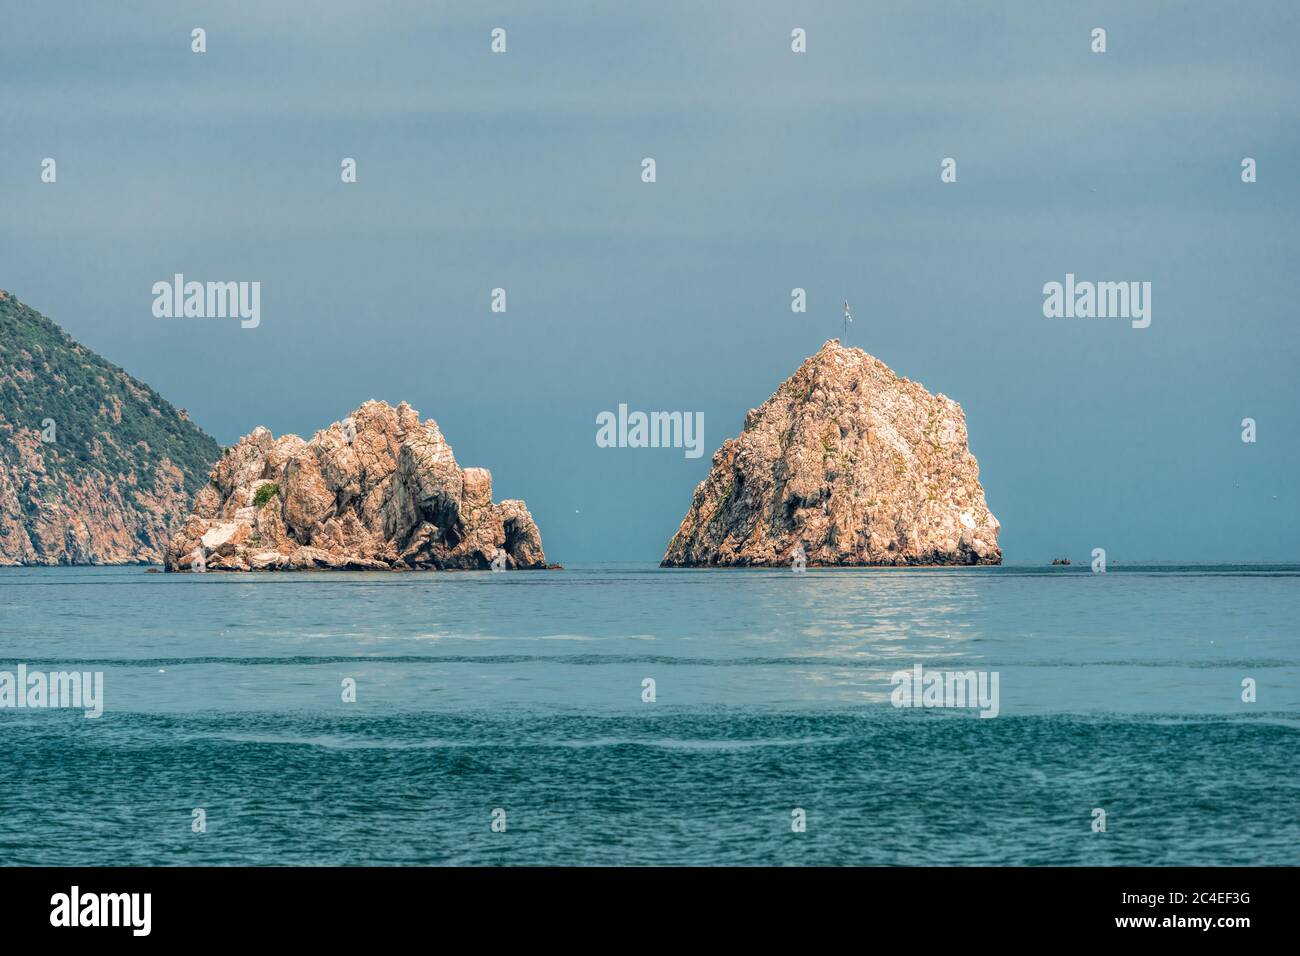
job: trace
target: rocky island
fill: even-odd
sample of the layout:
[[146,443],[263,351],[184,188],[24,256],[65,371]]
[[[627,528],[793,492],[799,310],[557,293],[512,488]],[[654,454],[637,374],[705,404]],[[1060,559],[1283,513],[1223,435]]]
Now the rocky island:
[[873,356],[830,339],[759,407],[748,412],[741,435],[724,441],[662,561],[664,567],[729,566],[868,566],[1000,564],[999,523],[987,508],[976,461],[969,449],[963,409],[954,401],[899,376]]
[[193,511],[167,547],[166,571],[485,569],[526,569],[546,567],[539,530],[522,500],[492,501],[492,477],[485,468],[461,468],[434,420],[424,420],[406,403],[395,406],[369,400],[344,420],[316,433],[309,442],[293,434],[275,438],[264,426],[256,429],[226,451],[213,470],[209,484],[196,497]]

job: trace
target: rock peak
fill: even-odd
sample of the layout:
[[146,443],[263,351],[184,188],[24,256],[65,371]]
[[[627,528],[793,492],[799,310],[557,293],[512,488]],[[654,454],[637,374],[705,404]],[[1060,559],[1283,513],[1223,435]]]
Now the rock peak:
[[797,552],[813,565],[901,565],[1001,563],[997,521],[987,508],[976,462],[968,447],[964,413],[957,403],[899,375],[872,355],[831,338],[758,408],[749,410],[740,437],[726,440],[714,456],[711,473],[697,488],[692,505],[664,555],[664,566],[787,566]]

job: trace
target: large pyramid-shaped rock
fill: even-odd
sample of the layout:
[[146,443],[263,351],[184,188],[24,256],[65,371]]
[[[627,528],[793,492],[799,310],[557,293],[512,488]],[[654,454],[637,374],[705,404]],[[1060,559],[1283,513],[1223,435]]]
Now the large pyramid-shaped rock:
[[1000,563],[999,524],[987,507],[975,460],[968,448],[964,412],[956,402],[899,376],[873,356],[830,340],[761,406],[748,412],[741,436],[723,442],[663,560],[663,566],[789,566],[801,545],[808,565],[963,565]]
[[306,441],[293,434],[277,438],[260,426],[227,451],[213,470],[209,485],[197,495],[193,513],[167,547],[167,571],[210,570],[401,569],[488,569],[495,560],[506,569],[546,567],[539,531],[522,500],[492,501],[491,475],[485,468],[461,468],[434,420],[422,421],[410,406],[371,401]]

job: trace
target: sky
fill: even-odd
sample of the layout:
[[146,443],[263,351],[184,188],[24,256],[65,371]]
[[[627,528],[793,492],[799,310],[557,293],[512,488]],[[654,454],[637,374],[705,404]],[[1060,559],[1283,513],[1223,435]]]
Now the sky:
[[[1300,229],[1300,7],[1292,2],[700,3],[221,3],[0,3],[0,285],[154,388],[225,445],[259,425],[308,437],[370,398],[407,402],[439,423],[461,465],[491,468],[496,496],[526,499],[552,562],[658,561],[719,446],[826,339],[840,336],[843,299],[854,307],[848,342],[962,406],[1007,562],[1040,563],[1105,547],[1109,561],[1300,561],[1300,395],[1296,252]],[[704,412],[706,454],[596,446],[596,415],[618,408]],[[152,285],[179,272],[196,281],[260,281],[262,321],[154,317]],[[1082,280],[1151,282],[1151,324],[1043,316],[1044,283]],[[807,290],[807,313],[791,312],[791,289]],[[1257,182],[1241,182],[1242,158],[1256,159]],[[357,160],[357,182],[340,181],[343,158]],[[191,52],[193,28],[206,30],[207,53]],[[57,182],[40,181],[44,158],[56,159]],[[957,181],[941,182],[941,161],[956,159]],[[794,28],[806,30],[807,53],[791,52]],[[506,53],[490,51],[495,27],[506,30]],[[491,311],[494,288],[506,289],[506,312]],[[655,159],[656,182],[642,182],[643,158]],[[1256,420],[1256,442],[1241,441],[1245,417]],[[1095,27],[1106,29],[1106,52],[1092,52]]]

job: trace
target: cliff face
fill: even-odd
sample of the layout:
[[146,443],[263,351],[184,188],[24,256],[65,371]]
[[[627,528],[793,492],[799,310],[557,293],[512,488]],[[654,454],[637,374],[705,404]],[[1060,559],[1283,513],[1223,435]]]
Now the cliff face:
[[166,542],[220,454],[220,447],[156,392],[75,341],[50,320],[0,290],[0,565],[114,564],[161,561]]
[[492,501],[491,475],[485,468],[461,468],[434,420],[423,421],[409,405],[370,401],[307,441],[290,434],[277,439],[260,426],[227,451],[213,470],[211,481],[196,497],[194,511],[167,547],[167,571],[191,571],[199,560],[206,570],[401,569],[489,569],[495,557],[509,569],[546,566],[539,531],[522,500]]
[[831,339],[761,406],[748,412],[741,436],[723,442],[663,560],[663,566],[789,566],[801,544],[808,565],[935,565],[1000,563],[999,525],[986,504],[976,461],[968,449],[964,413],[957,403],[898,376],[876,358]]

